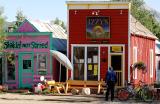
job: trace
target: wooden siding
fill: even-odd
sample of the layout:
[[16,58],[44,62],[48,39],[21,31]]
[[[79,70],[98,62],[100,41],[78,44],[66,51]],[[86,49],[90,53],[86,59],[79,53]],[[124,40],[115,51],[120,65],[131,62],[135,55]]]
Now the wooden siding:
[[[142,61],[146,64],[147,68],[147,73],[144,75],[144,79],[142,73],[143,72],[138,71],[137,75],[137,79],[135,81],[137,84],[139,80],[143,80],[148,83],[152,83],[156,80],[155,65],[155,41],[156,40],[147,38],[134,35],[131,35],[131,46],[130,53],[131,51],[130,61],[132,65],[133,63],[133,47],[137,47],[137,61]],[[154,60],[153,65],[153,78],[150,78],[150,49],[153,49],[153,55],[154,59],[152,60]],[[132,74],[132,71],[131,72]]]
[[105,80],[105,76],[107,71],[108,65],[108,47],[101,47],[100,50],[101,50],[100,53],[101,51],[100,56],[100,67],[101,65],[100,70],[100,79],[101,79]]
[[[110,39],[97,39],[93,41],[87,39],[86,36],[86,20],[87,16],[96,16],[91,13],[96,10],[92,9],[88,10],[87,9],[79,10],[75,9],[77,10],[69,10],[69,15],[68,13],[69,19],[68,25],[69,29],[68,32],[69,36],[68,41],[68,49],[69,53],[68,53],[70,60],[71,58],[71,44],[106,44],[110,45],[115,44],[124,44],[125,46],[125,75],[127,80],[128,75],[128,10],[126,9],[122,10],[122,15],[121,13],[121,9],[103,9],[99,9],[99,15],[97,16],[105,16],[110,17]],[[105,78],[105,74],[108,66],[108,52],[107,53],[108,48],[101,47],[100,50],[105,50],[106,54],[107,55],[102,55],[102,53],[100,53],[100,60],[102,59],[106,59],[107,61],[105,62],[100,61],[101,65],[100,63],[100,79],[104,79]],[[69,75],[70,77],[70,74]]]
[[[120,14],[120,10],[98,10],[100,11],[99,16],[106,16],[110,17],[110,30],[111,38],[109,39],[102,39],[104,40],[108,40],[106,41],[110,44],[128,44],[128,10],[123,10],[123,14]],[[94,16],[96,15],[92,15],[92,11],[95,11],[93,10],[69,10],[69,43],[76,44],[93,44],[93,42],[94,41],[87,40],[86,37],[86,20],[87,16]],[[102,42],[102,40],[97,40],[94,44],[101,44]]]

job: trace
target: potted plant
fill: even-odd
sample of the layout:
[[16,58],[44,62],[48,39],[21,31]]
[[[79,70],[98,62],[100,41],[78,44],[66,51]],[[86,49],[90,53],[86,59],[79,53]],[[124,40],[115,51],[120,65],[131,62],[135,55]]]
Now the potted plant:
[[154,82],[154,88],[160,88],[160,82]]
[[144,62],[140,61],[133,64],[133,69],[137,69],[136,68],[139,70],[143,70],[142,71],[144,74],[147,70],[146,71],[146,66]]

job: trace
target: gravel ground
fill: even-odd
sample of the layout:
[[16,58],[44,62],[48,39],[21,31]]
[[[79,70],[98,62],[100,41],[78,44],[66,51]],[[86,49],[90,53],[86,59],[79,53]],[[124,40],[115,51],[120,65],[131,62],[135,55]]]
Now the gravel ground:
[[[127,103],[134,104],[148,104],[146,103],[140,102],[136,102],[133,100],[129,100],[125,102],[122,102],[116,99],[112,102],[110,101],[106,101],[104,100],[104,96],[102,95],[92,95],[88,96],[76,95],[75,96],[71,95],[56,95],[58,96],[54,95],[50,96],[42,95],[28,95],[13,93],[3,93],[5,94],[0,94],[0,104],[80,104],[78,103],[85,104],[89,104],[87,103],[94,104],[129,104]],[[155,101],[153,102],[151,103],[153,104],[160,104],[160,101]]]

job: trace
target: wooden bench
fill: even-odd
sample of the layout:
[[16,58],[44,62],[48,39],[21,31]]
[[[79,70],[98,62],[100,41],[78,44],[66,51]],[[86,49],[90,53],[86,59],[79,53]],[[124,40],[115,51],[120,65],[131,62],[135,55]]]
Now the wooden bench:
[[69,92],[67,91],[74,88],[77,89],[88,88],[92,89],[96,89],[97,90],[97,94],[99,94],[102,89],[106,89],[104,88],[105,86],[104,87],[105,83],[104,81],[92,81],[78,80],[67,80],[66,83],[66,88],[65,93]]

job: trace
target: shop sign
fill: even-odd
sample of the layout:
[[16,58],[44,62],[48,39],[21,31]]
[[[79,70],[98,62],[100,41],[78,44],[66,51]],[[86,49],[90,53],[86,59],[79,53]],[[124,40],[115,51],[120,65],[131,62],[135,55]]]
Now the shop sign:
[[35,41],[32,42],[24,43],[21,41],[17,41],[7,40],[9,41],[5,41],[4,44],[4,49],[15,49],[28,48],[36,49],[43,48],[48,48],[48,42],[33,42]]
[[123,49],[122,51],[123,47],[119,46],[112,46],[111,48],[111,52],[123,52]]

